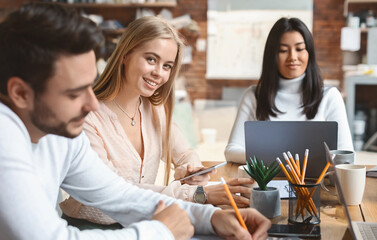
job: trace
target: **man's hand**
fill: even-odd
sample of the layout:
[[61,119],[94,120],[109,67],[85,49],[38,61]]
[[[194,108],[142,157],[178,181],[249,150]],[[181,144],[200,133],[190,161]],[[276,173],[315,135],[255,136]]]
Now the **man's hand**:
[[[208,182],[210,178],[210,176],[209,175],[216,172],[216,169],[213,170],[204,174],[192,177],[181,182],[184,184],[195,185],[205,186]],[[201,170],[203,170],[207,168],[208,167],[201,167],[203,166],[198,167],[194,167],[190,165],[187,165],[187,168],[182,166],[175,169],[175,173],[174,177],[175,179],[179,179],[190,175]]]
[[246,209],[240,209],[241,216],[242,216],[248,229],[248,231],[243,228],[240,224],[233,210],[219,210],[215,211],[211,219],[211,223],[214,229],[219,236],[226,239],[252,240],[267,239],[267,231],[271,226],[271,222],[256,210],[251,208]]
[[[250,199],[241,195],[236,195],[236,193],[241,193],[247,196],[250,196],[251,188],[242,185],[247,184],[253,184],[254,180],[250,178],[237,178],[227,182],[230,191],[238,207],[250,207]],[[204,190],[207,196],[207,203],[215,205],[230,205],[230,201],[225,192],[222,184],[213,185],[204,187]]]
[[173,235],[176,240],[184,240],[189,239],[193,236],[194,232],[194,228],[190,220],[186,211],[180,208],[177,204],[173,204],[166,208],[165,203],[161,200],[160,200],[154,213],[152,219],[157,220],[161,222],[166,225]]

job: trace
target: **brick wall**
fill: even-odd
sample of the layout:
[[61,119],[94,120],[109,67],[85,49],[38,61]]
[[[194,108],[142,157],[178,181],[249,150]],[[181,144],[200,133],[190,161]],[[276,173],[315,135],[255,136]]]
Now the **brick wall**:
[[322,73],[324,79],[342,79],[342,53],[340,47],[340,36],[341,28],[346,24],[343,15],[343,0],[314,0],[313,23],[313,36],[315,44],[317,61]]
[[[342,81],[342,53],[340,49],[340,33],[341,29],[346,23],[343,14],[343,6],[344,0],[313,0],[314,8],[313,17],[313,35],[315,44],[318,63],[321,69],[322,74],[325,79],[338,79]],[[217,99],[221,98],[222,88],[225,86],[233,87],[248,86],[256,83],[256,80],[205,80],[206,64],[206,52],[193,52],[193,62],[188,65],[184,65],[180,74],[185,77],[185,84],[192,100],[199,98]],[[178,0],[178,6],[172,9],[174,17],[189,13],[193,19],[197,22],[200,28],[200,38],[206,39],[207,19],[206,15],[207,7],[207,0]],[[105,19],[118,19],[121,23],[125,25],[135,17],[135,9],[131,8],[108,8],[104,9],[90,8],[84,9],[89,13],[99,13],[104,15]],[[364,4],[349,4],[349,11],[357,12],[363,9],[373,9],[377,14],[377,3],[372,3]],[[0,9],[0,19],[7,11],[7,6],[12,8],[21,2],[28,2],[20,0],[15,1],[9,0],[1,0]],[[156,13],[162,9],[155,9]]]
[[[314,0],[313,18],[313,35],[316,48],[317,60],[324,78],[329,79],[338,79],[342,81],[342,53],[340,49],[340,32],[342,27],[345,26],[345,19],[343,16],[343,0]],[[248,86],[257,82],[256,80],[206,80],[205,76],[206,54],[201,52],[196,52],[193,58],[193,63],[183,67],[182,74],[186,79],[186,86],[192,100],[198,98],[204,98],[217,99],[221,98],[222,90],[223,86],[232,87]],[[199,24],[201,28],[200,32],[201,38],[206,38],[206,18],[201,17],[206,15],[206,9],[207,1],[200,1],[202,7],[198,7],[198,2],[193,0],[179,0],[179,6],[173,13],[182,13],[187,10]],[[353,10],[355,4],[350,4],[350,10]],[[194,11],[190,10],[195,9]]]
[[[342,61],[343,63],[342,52],[340,49],[340,36],[341,28],[346,25],[346,21],[343,15],[344,0],[313,0],[313,36],[315,44],[317,59],[319,65],[324,79],[337,79],[343,82]],[[206,57],[205,53],[196,53],[193,59],[193,63],[183,68],[182,75],[186,77],[186,85],[192,99],[199,98],[204,98],[217,99],[221,98],[222,87],[240,87],[248,86],[257,82],[256,80],[205,80],[205,71]],[[198,1],[190,0],[179,0],[179,12],[189,11],[195,20],[199,21],[201,37],[206,38],[206,19],[201,17],[206,14],[206,9],[207,1],[199,1],[203,7],[198,7]],[[377,3],[361,4],[354,4],[349,4],[349,11],[356,13],[361,10],[368,9],[373,9],[375,14],[377,14]],[[365,34],[363,34],[363,43],[362,50],[365,54]],[[190,11],[192,5],[194,11]]]

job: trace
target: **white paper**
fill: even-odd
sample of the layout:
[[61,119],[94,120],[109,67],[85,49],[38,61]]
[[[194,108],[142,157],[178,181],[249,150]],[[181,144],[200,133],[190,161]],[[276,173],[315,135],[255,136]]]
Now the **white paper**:
[[269,182],[267,186],[270,187],[274,187],[278,189],[279,189],[280,198],[282,199],[289,198],[289,182],[286,180],[273,180]]
[[361,33],[359,28],[357,28],[343,27],[341,30],[341,49],[347,51],[356,51],[360,50],[360,43]]
[[[273,180],[269,182],[267,186],[270,187],[276,187],[278,190],[279,188],[280,199],[289,198],[289,182],[286,180]],[[222,182],[214,181],[210,181],[206,186],[216,185],[221,183]]]

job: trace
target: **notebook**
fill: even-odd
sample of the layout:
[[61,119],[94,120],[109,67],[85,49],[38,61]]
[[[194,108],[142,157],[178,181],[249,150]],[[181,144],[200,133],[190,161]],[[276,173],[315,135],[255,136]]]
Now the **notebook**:
[[[296,153],[299,154],[301,169],[304,157],[305,149],[309,149],[309,155],[306,173],[306,177],[313,178],[318,178],[326,163],[325,152],[322,142],[326,141],[331,149],[337,149],[337,141],[338,131],[337,122],[329,121],[247,121],[245,124],[245,138],[246,158],[248,159],[255,156],[266,164],[271,164],[278,157],[285,163],[282,153],[290,151],[294,157]],[[284,176],[281,171],[278,176]]]
[[[348,223],[351,234],[353,239],[360,240],[376,240],[377,238],[377,223],[360,222],[352,221],[350,215],[346,202],[340,182],[336,172],[335,170],[335,181],[337,186],[338,194],[339,199],[344,209],[345,213]],[[329,149],[325,142],[326,159],[334,165]]]

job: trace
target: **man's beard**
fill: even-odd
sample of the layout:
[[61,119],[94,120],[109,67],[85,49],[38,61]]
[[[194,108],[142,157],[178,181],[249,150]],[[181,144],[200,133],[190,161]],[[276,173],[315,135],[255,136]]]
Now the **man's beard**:
[[71,133],[68,129],[68,125],[70,122],[79,120],[85,117],[89,112],[84,112],[79,116],[74,118],[67,122],[63,122],[57,119],[56,115],[42,100],[38,100],[35,97],[34,102],[34,111],[30,115],[32,123],[40,130],[48,134],[53,134],[69,138],[74,138],[78,136],[81,132],[76,134]]

